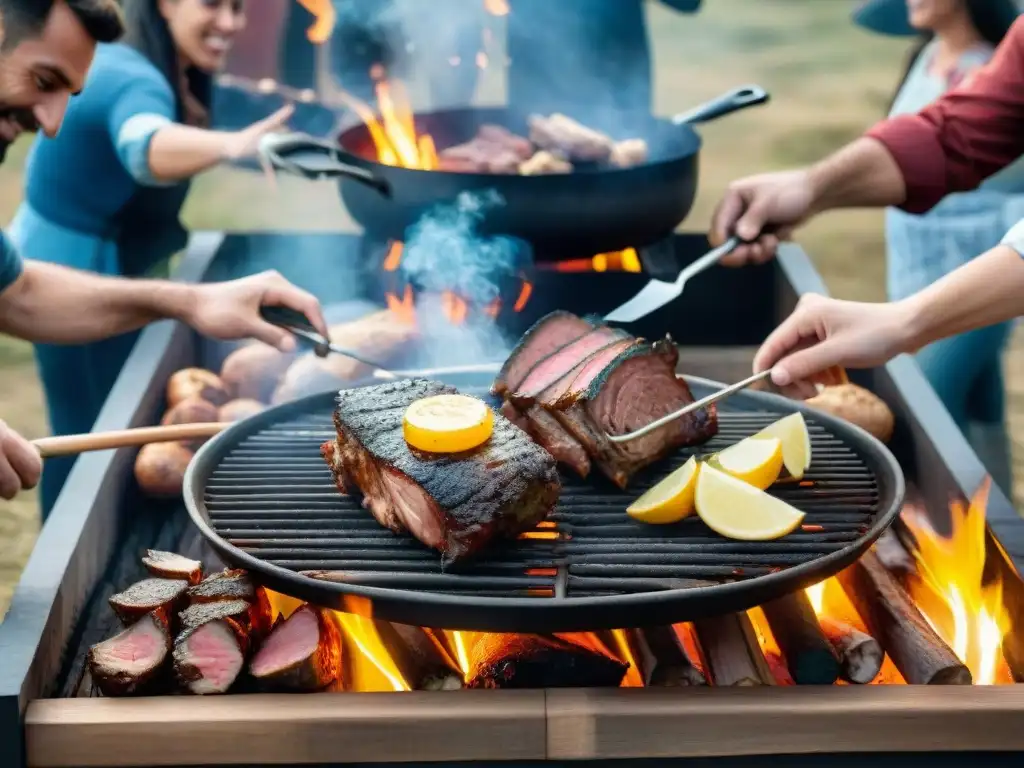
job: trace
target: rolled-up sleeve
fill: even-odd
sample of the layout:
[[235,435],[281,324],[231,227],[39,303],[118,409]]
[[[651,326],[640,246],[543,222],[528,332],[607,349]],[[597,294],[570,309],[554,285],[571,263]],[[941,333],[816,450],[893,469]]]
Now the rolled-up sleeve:
[[0,295],[21,276],[24,268],[23,262],[13,243],[4,233],[0,232]]
[[1016,251],[1019,255],[1024,256],[1024,220],[1022,220],[1009,230],[1002,240],[1001,244],[1009,247]]
[[122,89],[110,112],[108,129],[119,159],[126,170],[138,183],[148,186],[164,186],[175,182],[163,182],[155,178],[150,170],[149,157],[150,142],[157,131],[174,122],[175,114],[174,94],[165,82],[142,80]]
[[881,142],[894,158],[904,177],[907,195],[902,208],[911,213],[925,213],[949,193],[974,189],[986,179],[1024,154],[1024,17],[1016,21],[991,60],[963,85],[952,90],[917,114],[898,116],[882,122],[868,131],[866,135]]

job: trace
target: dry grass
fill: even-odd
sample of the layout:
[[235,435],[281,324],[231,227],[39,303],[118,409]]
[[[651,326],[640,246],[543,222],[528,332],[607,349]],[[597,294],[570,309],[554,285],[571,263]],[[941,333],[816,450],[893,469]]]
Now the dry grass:
[[[882,114],[899,70],[906,44],[861,33],[849,23],[850,3],[819,0],[713,0],[698,17],[679,16],[656,4],[651,6],[650,21],[656,56],[656,111],[672,115],[738,84],[755,81],[772,92],[772,104],[706,127],[700,198],[685,228],[705,228],[713,205],[730,180],[745,174],[813,161],[857,135]],[[183,215],[187,226],[196,229],[336,229],[351,225],[339,208],[334,186],[283,179],[276,195],[246,172],[219,169],[197,181]],[[883,297],[883,253],[879,212],[850,212],[823,216],[799,235],[836,296],[872,300]],[[31,437],[45,431],[41,400],[27,345],[0,338],[0,364],[5,376],[0,398],[0,416]],[[34,496],[27,494],[0,511],[0,615],[5,610],[11,588],[31,548],[37,526]],[[19,156],[16,152],[0,172],[0,221],[10,220],[21,194]],[[1024,363],[1010,359],[1012,427],[1018,441],[1024,441]],[[499,101],[503,91],[500,72],[487,73],[480,95],[481,102]],[[1024,487],[1018,479],[1018,496],[1024,499]],[[1024,465],[1018,465],[1018,478],[1024,478]]]

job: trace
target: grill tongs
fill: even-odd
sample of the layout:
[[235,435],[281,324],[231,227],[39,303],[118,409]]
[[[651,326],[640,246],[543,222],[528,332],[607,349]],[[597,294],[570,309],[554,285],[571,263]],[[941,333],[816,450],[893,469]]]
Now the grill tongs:
[[769,378],[771,373],[770,369],[753,375],[743,380],[728,386],[660,418],[649,424],[632,432],[620,435],[607,435],[611,442],[618,443],[624,443],[644,436],[676,420],[728,397],[756,383]]

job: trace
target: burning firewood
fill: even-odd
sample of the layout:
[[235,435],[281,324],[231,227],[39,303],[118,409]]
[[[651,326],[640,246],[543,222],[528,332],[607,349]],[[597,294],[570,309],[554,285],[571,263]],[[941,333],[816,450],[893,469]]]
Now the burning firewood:
[[89,674],[93,683],[107,696],[117,696],[137,693],[157,677],[163,667],[171,648],[171,638],[165,615],[153,612],[145,615],[129,627],[117,635],[90,647],[87,659]]
[[884,660],[884,654],[878,642],[871,636],[853,627],[825,616],[819,619],[821,629],[830,642],[840,661],[842,678],[848,682],[858,684],[867,684],[873,681],[881,670]]
[[624,634],[631,655],[638,667],[644,685],[648,687],[683,687],[708,685],[704,675],[697,669],[672,626],[661,626],[643,629],[626,630]]
[[972,684],[972,676],[969,670],[934,631],[903,589],[881,563],[873,552],[869,551],[853,565],[839,574],[838,578],[846,594],[865,623],[870,634],[875,637],[909,684]]
[[528,634],[512,634],[489,633],[479,635],[469,652],[469,669],[467,688],[528,688],[589,687],[614,687],[620,685],[628,669],[627,664],[592,648],[586,648],[557,637]]
[[463,685],[462,675],[440,642],[431,630],[413,626],[376,620],[373,625],[396,667],[412,690],[429,690],[433,691],[462,689]]
[[342,643],[340,630],[334,618],[327,612],[309,605],[303,605],[284,621],[277,625],[254,657],[249,668],[253,677],[269,688],[297,691],[312,691],[321,689],[338,679],[342,672]]
[[873,550],[883,566],[900,579],[916,573],[916,564],[914,558],[907,550],[894,530],[889,528],[880,535],[873,546]]
[[831,644],[823,632],[806,593],[800,590],[791,594],[765,604],[762,608],[773,636],[784,658],[788,669],[795,683],[802,685],[833,685],[840,675],[840,663]]
[[712,685],[721,687],[775,685],[775,679],[761,651],[751,621],[744,612],[693,622],[697,637],[705,662],[705,668]]

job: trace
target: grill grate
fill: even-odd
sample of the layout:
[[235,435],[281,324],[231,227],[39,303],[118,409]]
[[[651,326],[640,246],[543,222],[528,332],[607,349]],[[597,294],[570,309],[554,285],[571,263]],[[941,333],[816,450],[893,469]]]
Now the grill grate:
[[[398,536],[381,527],[355,498],[340,496],[319,453],[319,444],[334,437],[329,396],[320,396],[304,413],[291,411],[231,441],[227,432],[206,448],[190,473],[204,476],[197,488],[193,477],[186,483],[202,500],[198,514],[214,544],[238,566],[289,573],[290,592],[324,602],[318,590],[333,590],[332,603],[344,602],[338,595],[378,587],[412,600],[427,593],[453,601],[483,598],[532,603],[569,605],[597,598],[695,590],[702,580],[739,582],[695,591],[708,592],[765,581],[762,577],[847,556],[848,563],[866,547],[897,508],[903,485],[899,478],[880,483],[878,470],[885,462],[854,446],[855,440],[838,436],[834,423],[828,430],[817,417],[808,418],[814,462],[803,480],[778,483],[770,492],[808,513],[800,530],[775,542],[732,542],[712,532],[696,517],[668,526],[649,526],[634,521],[623,513],[628,503],[689,457],[687,450],[637,476],[626,493],[601,478],[581,479],[564,473],[560,504],[538,530],[490,548],[479,560],[442,572],[439,555],[407,536]],[[720,430],[715,439],[696,450],[702,454],[718,451],[765,427],[786,411],[743,410],[743,402],[771,396],[749,394],[728,400],[720,411]],[[343,583],[327,583],[299,575],[303,571],[337,571]],[[802,576],[805,584],[818,580],[809,573]]]

